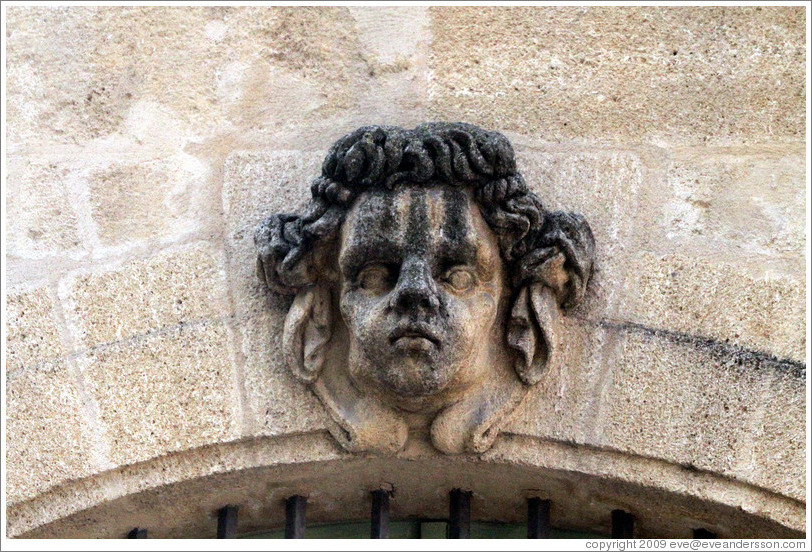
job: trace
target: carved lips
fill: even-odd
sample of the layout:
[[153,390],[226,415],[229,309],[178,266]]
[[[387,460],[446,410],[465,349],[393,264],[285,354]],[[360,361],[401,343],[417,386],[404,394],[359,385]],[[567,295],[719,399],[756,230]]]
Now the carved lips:
[[395,348],[407,351],[418,351],[427,352],[434,348],[439,348],[440,344],[440,340],[436,335],[426,324],[414,323],[400,325],[390,333],[389,341]]

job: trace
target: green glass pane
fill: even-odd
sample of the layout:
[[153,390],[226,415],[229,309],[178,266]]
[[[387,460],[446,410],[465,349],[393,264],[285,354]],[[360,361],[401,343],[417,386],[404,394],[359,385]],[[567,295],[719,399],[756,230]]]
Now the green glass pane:
[[470,526],[470,537],[480,539],[525,539],[527,536],[527,529],[526,525],[505,524],[495,522],[491,523],[485,522],[472,522]]
[[[390,539],[447,539],[447,521],[400,520],[390,522]],[[368,539],[370,535],[369,521],[357,521],[355,522],[307,525],[305,532],[305,539]],[[507,524],[495,522],[471,522],[471,538],[484,539],[526,539],[527,529],[524,524]],[[550,536],[555,539],[589,539],[606,538],[606,536],[580,532],[552,529]],[[284,539],[284,528],[275,530],[241,536],[238,538],[261,539]]]
[[443,521],[425,521],[420,524],[420,538],[425,539],[447,539],[447,522]]
[[[359,521],[357,522],[310,525],[306,526],[305,533],[305,539],[370,539],[370,521]],[[390,521],[390,538],[401,539],[415,539],[420,538],[420,522],[416,520]],[[241,536],[238,538],[261,539],[284,539],[284,529],[276,529],[271,531]]]
[[[471,522],[470,538],[487,539],[527,539],[527,526],[524,524],[507,524],[495,522]],[[603,536],[573,531],[551,529],[550,534],[550,538],[555,539],[589,539],[604,538]]]

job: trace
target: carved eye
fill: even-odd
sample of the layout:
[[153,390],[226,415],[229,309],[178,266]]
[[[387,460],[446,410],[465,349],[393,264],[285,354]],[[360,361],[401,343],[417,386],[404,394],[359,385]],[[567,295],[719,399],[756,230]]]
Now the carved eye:
[[464,292],[471,288],[475,283],[475,278],[473,273],[469,269],[458,267],[454,267],[445,273],[441,280],[457,292]]
[[381,293],[387,291],[391,286],[391,272],[386,266],[379,264],[372,264],[366,266],[359,274],[357,278],[358,285],[363,289],[368,291]]

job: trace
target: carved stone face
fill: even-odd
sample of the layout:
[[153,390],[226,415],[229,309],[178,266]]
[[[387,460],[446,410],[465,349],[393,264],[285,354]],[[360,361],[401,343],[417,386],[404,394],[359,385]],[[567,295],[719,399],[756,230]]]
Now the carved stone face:
[[282,339],[287,363],[295,376],[309,385],[329,413],[328,430],[346,450],[391,454],[402,451],[409,440],[429,438],[434,448],[449,454],[487,451],[531,387],[538,382],[555,359],[559,345],[561,308],[571,308],[583,297],[594,259],[594,239],[585,218],[573,213],[547,211],[517,170],[512,147],[505,136],[464,123],[426,123],[412,130],[386,126],[364,126],[334,143],[311,187],[312,198],[301,214],[281,213],[268,216],[255,231],[258,273],[271,289],[295,296],[285,321]]
[[482,374],[493,340],[489,338],[499,313],[499,305],[503,290],[503,265],[496,240],[468,193],[459,188],[437,184],[430,187],[405,185],[392,192],[377,190],[361,195],[346,217],[341,231],[339,257],[340,283],[340,311],[349,331],[349,370],[356,384],[373,388],[402,407],[438,406],[476,381]]

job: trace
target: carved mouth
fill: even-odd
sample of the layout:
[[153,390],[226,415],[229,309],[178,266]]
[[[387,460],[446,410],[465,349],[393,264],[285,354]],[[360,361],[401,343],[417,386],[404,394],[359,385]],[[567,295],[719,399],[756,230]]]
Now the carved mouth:
[[421,326],[410,325],[400,327],[392,332],[389,339],[391,344],[399,343],[404,344],[419,344],[427,341],[436,346],[439,346],[440,340],[428,328]]

